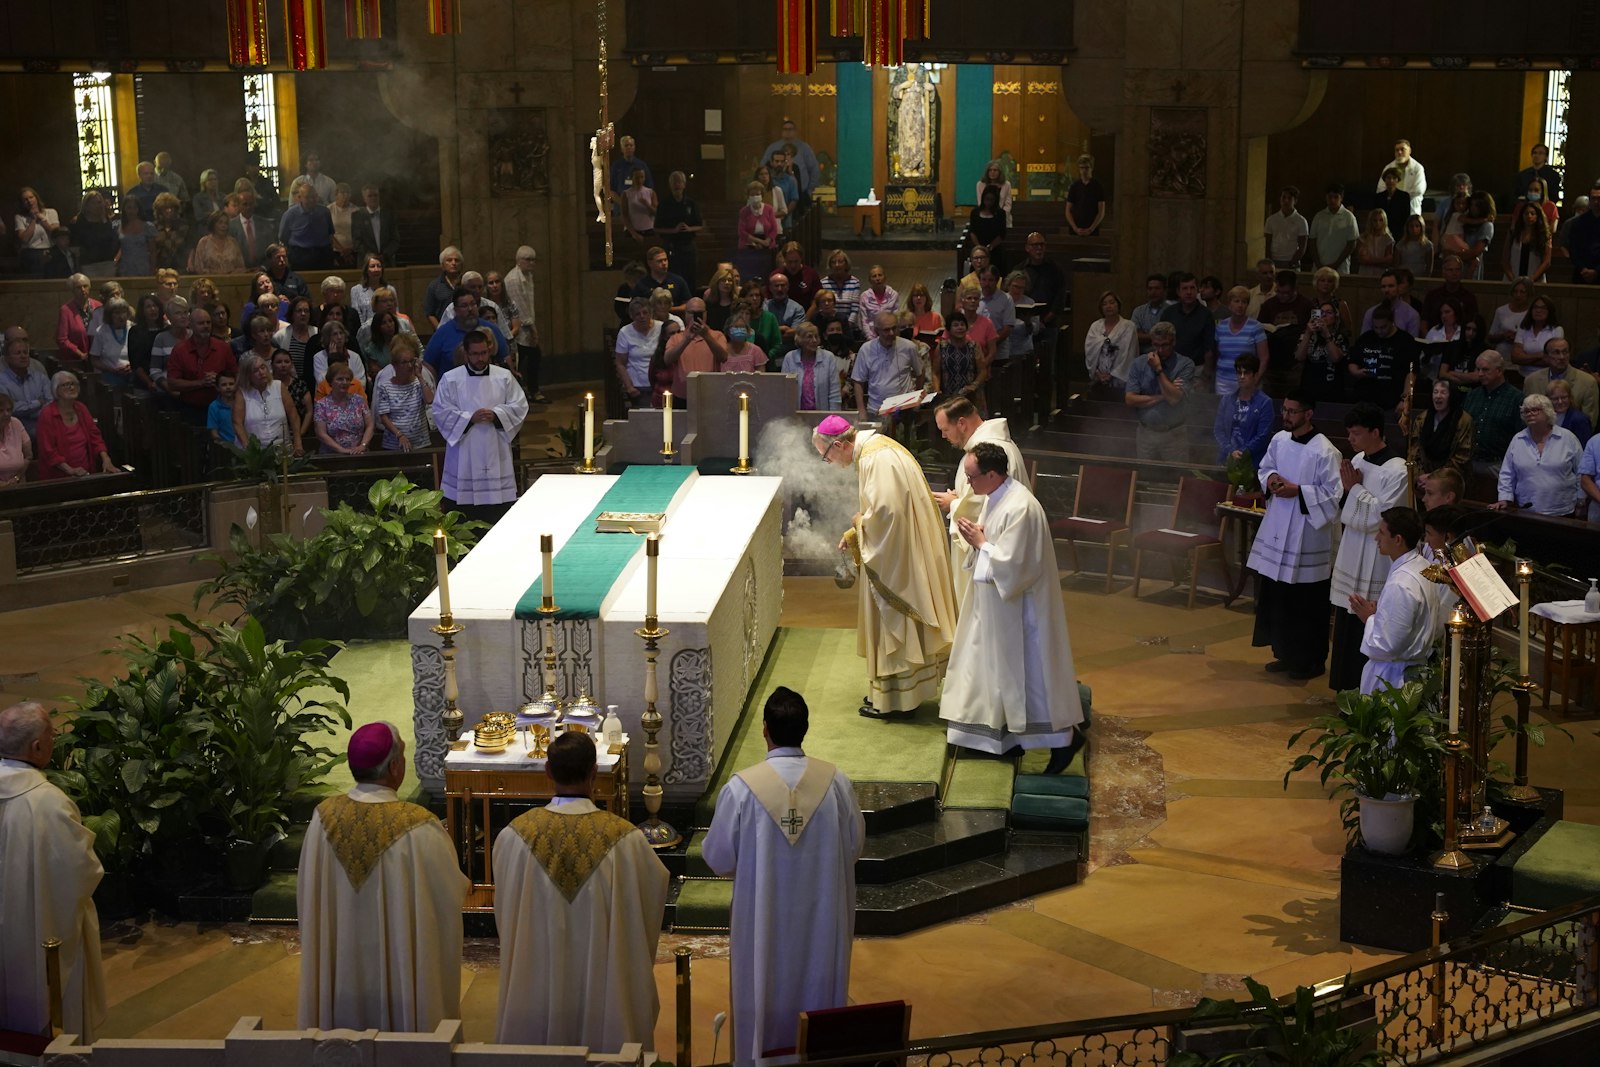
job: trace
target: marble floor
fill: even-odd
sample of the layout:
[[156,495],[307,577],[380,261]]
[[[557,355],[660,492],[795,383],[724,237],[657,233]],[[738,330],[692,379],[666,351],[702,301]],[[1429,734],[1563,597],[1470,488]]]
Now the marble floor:
[[[1097,718],[1091,757],[1095,788],[1091,862],[1081,884],[907,936],[857,942],[850,993],[858,1002],[903,998],[914,1004],[912,1031],[918,1036],[1025,1025],[1189,1004],[1201,995],[1233,992],[1249,974],[1278,989],[1342,975],[1385,957],[1338,941],[1337,863],[1344,843],[1335,808],[1310,779],[1281,787],[1287,736],[1330,705],[1331,694],[1321,682],[1293,683],[1264,673],[1265,651],[1251,648],[1248,600],[1231,610],[1213,602],[1187,612],[1178,595],[1155,593],[1135,602],[1125,587],[1106,597],[1093,580],[1068,578],[1064,590],[1079,675],[1094,687]],[[261,1015],[267,1028],[293,1026],[299,958],[292,929],[145,922],[108,928],[103,942],[112,1009],[103,1036],[221,1037],[240,1015]],[[59,704],[81,689],[80,677],[108,677],[118,663],[101,652],[121,633],[154,633],[168,612],[192,609],[193,586],[178,586],[0,615],[0,702],[32,697]],[[725,938],[662,938],[656,971],[663,1007],[656,1047],[673,1049],[673,949],[686,944],[693,952],[694,1059],[710,1063],[712,1017],[728,1003]],[[1590,772],[1600,754],[1595,720],[1577,720],[1533,755],[1534,782],[1566,788],[1568,817],[1600,823],[1600,794]],[[854,623],[854,592],[839,592],[829,578],[790,578],[785,583],[784,625],[849,627]],[[497,947],[486,941],[470,943],[464,966],[463,1018],[469,1040],[491,1037],[497,999]]]

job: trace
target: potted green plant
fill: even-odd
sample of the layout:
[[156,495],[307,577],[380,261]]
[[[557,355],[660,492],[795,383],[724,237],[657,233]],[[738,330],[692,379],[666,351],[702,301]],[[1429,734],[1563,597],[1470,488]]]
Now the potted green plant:
[[1259,483],[1259,471],[1257,465],[1249,454],[1230,456],[1226,464],[1226,472],[1228,483],[1232,488],[1231,503],[1241,507],[1250,507],[1258,505],[1262,498]]
[[1322,784],[1337,781],[1332,795],[1341,796],[1341,817],[1352,840],[1375,852],[1397,855],[1407,852],[1414,833],[1416,802],[1438,778],[1444,753],[1435,706],[1436,676],[1431,675],[1396,688],[1385,685],[1369,695],[1352,689],[1337,694],[1337,714],[1321,716],[1289,739],[1288,748],[1297,749],[1304,738],[1308,750],[1297,756],[1284,776],[1285,787],[1292,775],[1310,767],[1317,767]]
[[[1197,1005],[1190,1022],[1208,1024],[1208,1029],[1198,1030],[1190,1024],[1180,1034],[1180,1045],[1189,1046],[1167,1060],[1169,1067],[1232,1067],[1236,1065],[1280,1064],[1289,1067],[1382,1067],[1393,1058],[1378,1047],[1377,1036],[1383,1025],[1375,1018],[1373,997],[1350,986],[1348,974],[1337,996],[1319,997],[1315,987],[1298,986],[1289,1005],[1281,1004],[1266,986],[1248,977],[1244,979],[1252,999],[1243,1003],[1205,998]],[[1209,1053],[1192,1049],[1196,1044],[1237,1050]]]

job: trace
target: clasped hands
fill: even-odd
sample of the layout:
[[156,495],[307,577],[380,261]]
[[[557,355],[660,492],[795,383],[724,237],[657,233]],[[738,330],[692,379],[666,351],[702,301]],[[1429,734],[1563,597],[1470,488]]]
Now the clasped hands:
[[1266,485],[1267,490],[1275,496],[1282,498],[1291,498],[1298,495],[1300,487],[1275,473],[1268,478]]
[[494,422],[496,417],[494,410],[490,408],[481,408],[474,411],[469,420],[469,424],[488,423]]
[[957,518],[956,523],[957,531],[964,540],[975,549],[980,548],[986,543],[984,527],[978,523],[966,518]]

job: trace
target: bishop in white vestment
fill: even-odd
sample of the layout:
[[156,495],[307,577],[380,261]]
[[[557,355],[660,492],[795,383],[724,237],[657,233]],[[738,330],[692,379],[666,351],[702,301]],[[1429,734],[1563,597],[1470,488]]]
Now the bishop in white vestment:
[[1405,501],[1409,472],[1404,457],[1388,448],[1384,436],[1384,414],[1375,404],[1362,402],[1353,406],[1344,419],[1350,443],[1357,455],[1341,465],[1340,535],[1331,578],[1330,598],[1334,619],[1328,683],[1334,691],[1356,688],[1360,684],[1363,660],[1360,649],[1363,633],[1361,621],[1350,611],[1351,596],[1374,599],[1383,586],[1390,560],[1380,553],[1375,537],[1383,512]]
[[101,967],[99,918],[91,896],[104,874],[93,849],[93,834],[82,824],[76,804],[41,774],[53,754],[55,732],[45,707],[27,701],[0,711],[0,1029],[45,1036],[50,1023],[44,940],[60,939],[60,969],[64,1032],[78,1035],[80,1044],[91,1044],[107,1012]]
[[1314,398],[1298,390],[1287,395],[1282,408],[1283,429],[1272,438],[1259,468],[1260,482],[1269,494],[1268,506],[1247,563],[1258,575],[1253,646],[1271,645],[1274,657],[1265,669],[1302,681],[1322,674],[1328,646],[1328,606],[1334,524],[1339,511],[1341,452],[1313,426]]
[[588,1047],[592,1052],[615,1052],[623,1043],[638,1042],[652,1049],[659,1004],[653,969],[671,877],[640,831],[623,817],[599,809],[591,800],[597,767],[595,745],[588,734],[566,733],[550,744],[546,766],[558,793],[547,807],[528,810],[503,829],[494,842],[495,910],[501,949],[497,1043]]
[[1435,584],[1422,574],[1429,562],[1419,550],[1423,524],[1412,509],[1398,506],[1384,512],[1373,538],[1376,547],[1390,563],[1386,579],[1375,601],[1352,593],[1349,603],[1353,614],[1363,622],[1360,651],[1366,659],[1359,684],[1360,692],[1367,695],[1386,685],[1398,687],[1421,670],[1431,654],[1436,633],[1441,629],[1440,602],[1434,591]]
[[346,794],[320,803],[306,834],[299,865],[297,895],[302,958],[298,1016],[300,1028],[430,1032],[444,1019],[459,1018],[463,907],[470,884],[440,819],[418,805],[400,801],[396,791],[406,775],[405,746],[392,724],[377,721],[358,728],[349,742],[349,765],[358,783]]
[[1001,754],[1015,747],[1056,749],[1051,771],[1063,771],[1077,750],[1083,718],[1050,529],[1042,507],[1025,486],[1008,477],[1008,455],[997,443],[981,442],[962,459],[968,485],[986,499],[979,520],[957,519],[962,537],[970,547],[971,590],[962,610],[940,707],[950,744]]
[[[1007,420],[1002,417],[984,419],[972,402],[964,396],[958,396],[940,405],[935,412],[935,424],[947,442],[968,453],[979,443],[988,442],[999,445],[1007,455],[1009,477],[1031,491],[1025,460],[1010,435]],[[935,494],[935,500],[949,516],[948,527],[952,581],[958,609],[964,609],[971,584],[970,558],[972,550],[957,528],[958,519],[976,520],[983,504],[982,496],[971,489],[964,464],[958,464],[953,490]]]
[[490,364],[493,347],[487,334],[476,330],[464,338],[465,363],[446,372],[437,385],[432,408],[433,418],[446,443],[441,489],[448,504],[483,509],[472,516],[496,519],[517,496],[511,448],[529,409],[526,395],[509,370]]
[[740,771],[719,793],[713,819],[702,845],[703,858],[714,871],[734,878],[731,936],[732,1061],[741,1062],[796,1045],[799,1012],[845,1006],[847,999],[855,910],[855,864],[864,843],[864,822],[849,779],[834,766],[805,755],[801,747],[808,725],[808,708],[799,693],[780,686],[766,701],[763,714],[768,754],[765,763]]

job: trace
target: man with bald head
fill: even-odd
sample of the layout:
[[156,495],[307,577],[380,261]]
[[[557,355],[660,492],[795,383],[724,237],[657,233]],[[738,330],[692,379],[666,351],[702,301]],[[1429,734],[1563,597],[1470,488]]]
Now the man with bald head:
[[778,323],[784,346],[792,346],[794,328],[805,320],[805,309],[789,296],[789,277],[782,271],[775,271],[767,278],[767,287],[770,297],[765,302],[765,309],[772,314]]
[[23,702],[0,711],[0,869],[4,879],[0,895],[0,1030],[47,1035],[51,1023],[43,941],[60,940],[60,967],[64,1032],[78,1035],[82,1044],[90,1043],[107,1012],[100,958],[99,919],[91,896],[105,872],[94,851],[94,834],[83,825],[76,805],[41,773],[53,755],[55,731],[49,712],[37,702]]
[[1477,357],[1475,364],[1479,384],[1467,393],[1462,408],[1472,419],[1475,438],[1472,456],[1472,497],[1493,500],[1501,464],[1511,440],[1523,427],[1520,411],[1523,392],[1505,381],[1505,359],[1495,350],[1486,350]]
[[705,301],[699,297],[691,297],[684,305],[684,325],[681,330],[669,323],[664,329],[676,330],[667,343],[662,361],[674,371],[672,390],[674,397],[687,397],[687,376],[694,372],[713,372],[719,370],[728,357],[726,336],[721,332],[708,326]]
[[872,324],[872,339],[861,346],[850,375],[856,384],[856,403],[859,419],[864,421],[870,414],[879,415],[884,400],[922,388],[923,384],[920,363],[914,343],[898,335],[898,318],[894,313],[885,311],[878,314]]

